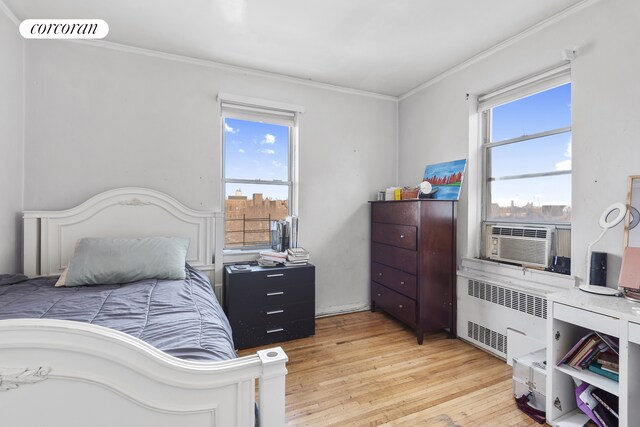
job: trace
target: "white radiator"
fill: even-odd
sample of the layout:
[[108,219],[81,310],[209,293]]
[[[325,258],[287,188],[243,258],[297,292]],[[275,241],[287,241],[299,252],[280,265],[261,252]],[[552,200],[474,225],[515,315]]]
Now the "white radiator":
[[546,298],[521,290],[509,285],[489,281],[485,278],[477,279],[458,275],[457,282],[457,328],[459,337],[497,356],[506,360],[508,348],[512,354],[520,354],[516,349],[509,349],[510,344],[507,339],[508,329],[514,330],[535,341],[540,342],[544,347],[547,312]]

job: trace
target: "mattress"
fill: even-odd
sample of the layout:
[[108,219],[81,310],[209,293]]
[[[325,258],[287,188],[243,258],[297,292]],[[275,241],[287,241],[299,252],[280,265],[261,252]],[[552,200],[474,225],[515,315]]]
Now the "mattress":
[[33,318],[70,320],[89,323],[121,331],[144,341],[167,354],[186,360],[201,361],[218,361],[236,358],[229,323],[213,292],[209,279],[201,272],[187,265],[185,280],[144,280],[126,284],[110,285],[100,285],[54,288],[56,278],[36,278],[10,285],[0,285],[0,319]]

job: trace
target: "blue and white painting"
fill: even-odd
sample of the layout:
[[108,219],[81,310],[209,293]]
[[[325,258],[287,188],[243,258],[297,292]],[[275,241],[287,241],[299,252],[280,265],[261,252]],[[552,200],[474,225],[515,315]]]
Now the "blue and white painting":
[[434,191],[433,198],[443,200],[458,200],[465,170],[467,161],[466,159],[462,159],[430,165],[426,166],[424,174],[423,181],[428,181],[432,186]]

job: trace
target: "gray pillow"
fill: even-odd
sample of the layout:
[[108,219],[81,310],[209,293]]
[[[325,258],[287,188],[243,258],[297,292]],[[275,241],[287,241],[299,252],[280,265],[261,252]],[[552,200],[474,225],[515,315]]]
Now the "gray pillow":
[[65,286],[126,283],[147,279],[185,279],[185,263],[189,240],[184,238],[170,237],[151,237],[147,238],[126,239],[122,238],[84,238],[77,241],[74,255],[71,260],[67,272]]

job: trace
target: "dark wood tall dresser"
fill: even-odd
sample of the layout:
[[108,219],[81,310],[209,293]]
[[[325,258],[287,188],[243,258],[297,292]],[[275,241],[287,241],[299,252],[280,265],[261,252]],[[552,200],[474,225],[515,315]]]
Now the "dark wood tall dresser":
[[422,344],[424,331],[448,329],[450,337],[455,337],[455,319],[456,217],[456,202],[440,200],[371,201],[371,310],[381,309],[416,330],[418,344]]

